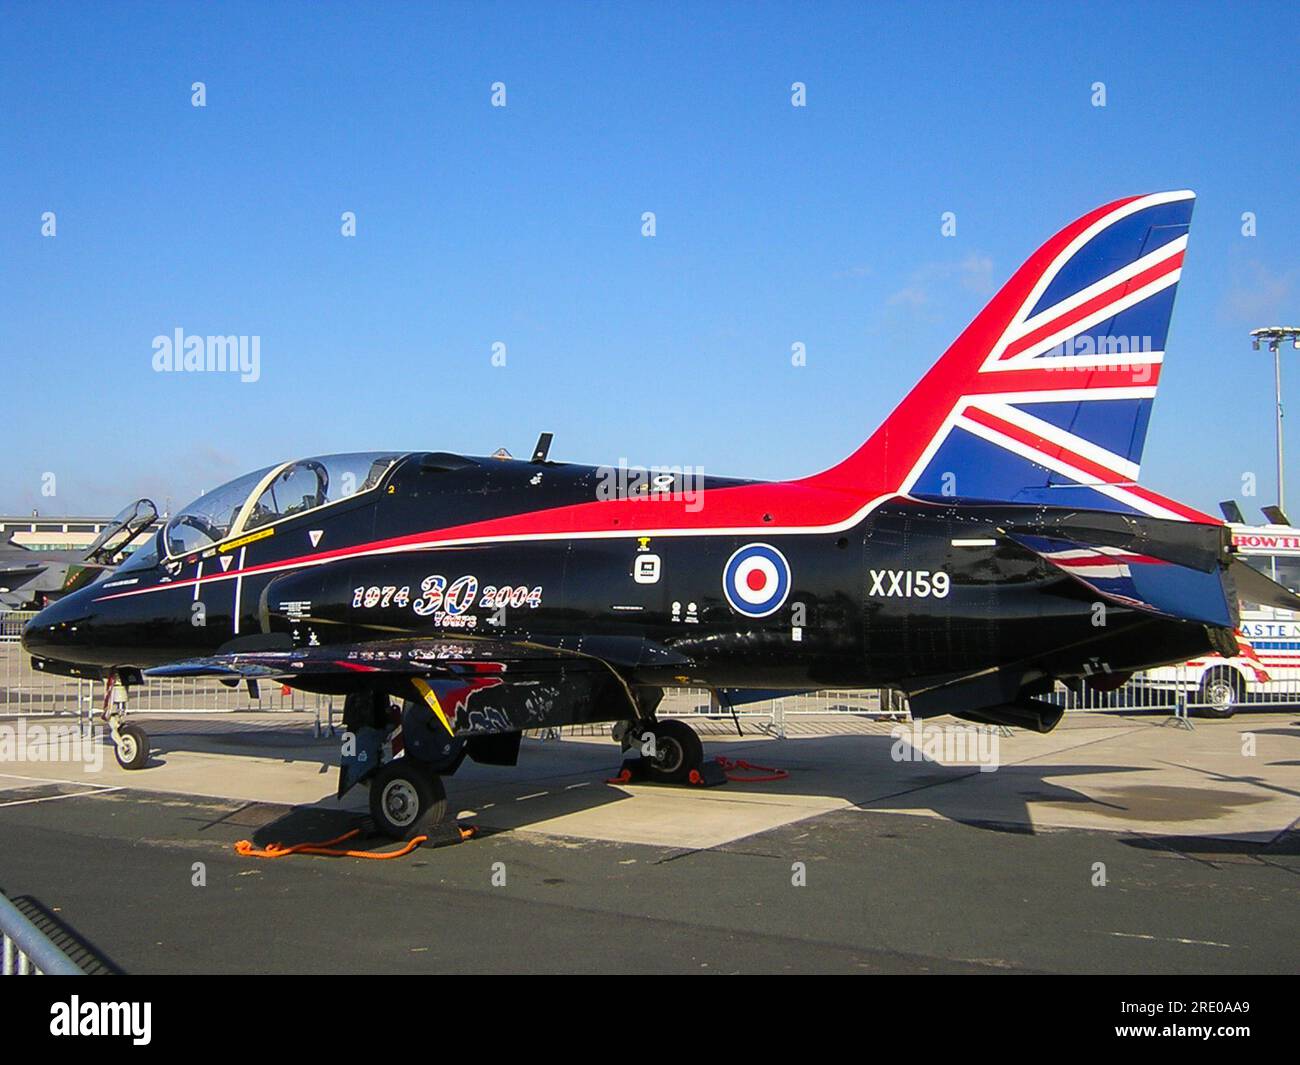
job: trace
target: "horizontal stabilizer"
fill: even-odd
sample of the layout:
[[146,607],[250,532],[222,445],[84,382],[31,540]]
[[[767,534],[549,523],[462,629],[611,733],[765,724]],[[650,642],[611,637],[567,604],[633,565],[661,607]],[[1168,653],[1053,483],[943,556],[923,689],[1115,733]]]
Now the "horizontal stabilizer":
[[1208,573],[1220,568],[1230,555],[1230,538],[1225,526],[1220,522],[1201,523],[1104,512],[1066,509],[1048,510],[1026,507],[1002,508],[990,507],[974,513],[984,514],[1004,532],[1010,535],[1022,534],[1073,541],[1091,546],[1117,548],[1128,553],[1153,556],[1164,561]]
[[1094,592],[1105,601],[1170,619],[1235,629],[1238,623],[1237,597],[1225,586],[1224,570],[1216,564],[1208,571],[1189,565],[1176,563],[1147,552],[1136,552],[1058,535],[1044,536],[1008,531],[1010,538]]

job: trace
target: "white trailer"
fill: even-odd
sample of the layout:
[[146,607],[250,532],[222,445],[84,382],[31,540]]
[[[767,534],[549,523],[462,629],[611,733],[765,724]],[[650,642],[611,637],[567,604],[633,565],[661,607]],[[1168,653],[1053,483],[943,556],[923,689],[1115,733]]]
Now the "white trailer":
[[[1190,706],[1204,716],[1229,717],[1243,704],[1300,702],[1300,614],[1243,600],[1238,638],[1240,653],[1234,657],[1206,656],[1179,665],[1148,671],[1136,679],[1139,685],[1179,692]],[[1284,525],[1251,526],[1233,523],[1231,527],[1234,546],[1249,565],[1292,591],[1300,591],[1300,528]]]

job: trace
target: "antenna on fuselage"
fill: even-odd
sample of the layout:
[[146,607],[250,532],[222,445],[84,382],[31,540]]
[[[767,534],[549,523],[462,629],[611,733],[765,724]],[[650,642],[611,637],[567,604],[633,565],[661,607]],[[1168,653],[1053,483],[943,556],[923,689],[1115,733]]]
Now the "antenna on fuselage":
[[531,459],[531,463],[546,463],[553,438],[553,433],[548,432],[544,432],[540,434]]

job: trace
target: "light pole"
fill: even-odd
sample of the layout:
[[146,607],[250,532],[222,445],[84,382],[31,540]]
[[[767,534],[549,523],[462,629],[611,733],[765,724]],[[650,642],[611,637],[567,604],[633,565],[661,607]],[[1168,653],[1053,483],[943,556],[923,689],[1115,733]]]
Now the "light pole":
[[1284,483],[1283,432],[1282,422],[1283,416],[1280,361],[1280,349],[1283,342],[1289,339],[1295,348],[1300,348],[1300,327],[1286,327],[1275,326],[1256,329],[1251,331],[1253,350],[1259,350],[1262,343],[1267,343],[1269,350],[1273,353],[1275,365],[1277,478],[1277,506],[1285,514]]

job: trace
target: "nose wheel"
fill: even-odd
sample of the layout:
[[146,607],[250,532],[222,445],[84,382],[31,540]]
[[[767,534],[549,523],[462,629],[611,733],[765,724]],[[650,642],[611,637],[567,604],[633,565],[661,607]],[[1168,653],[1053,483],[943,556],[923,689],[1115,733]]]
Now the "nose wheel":
[[115,756],[118,763],[123,769],[132,770],[144,768],[148,762],[150,750],[148,736],[144,729],[134,724],[119,724],[114,730]]

